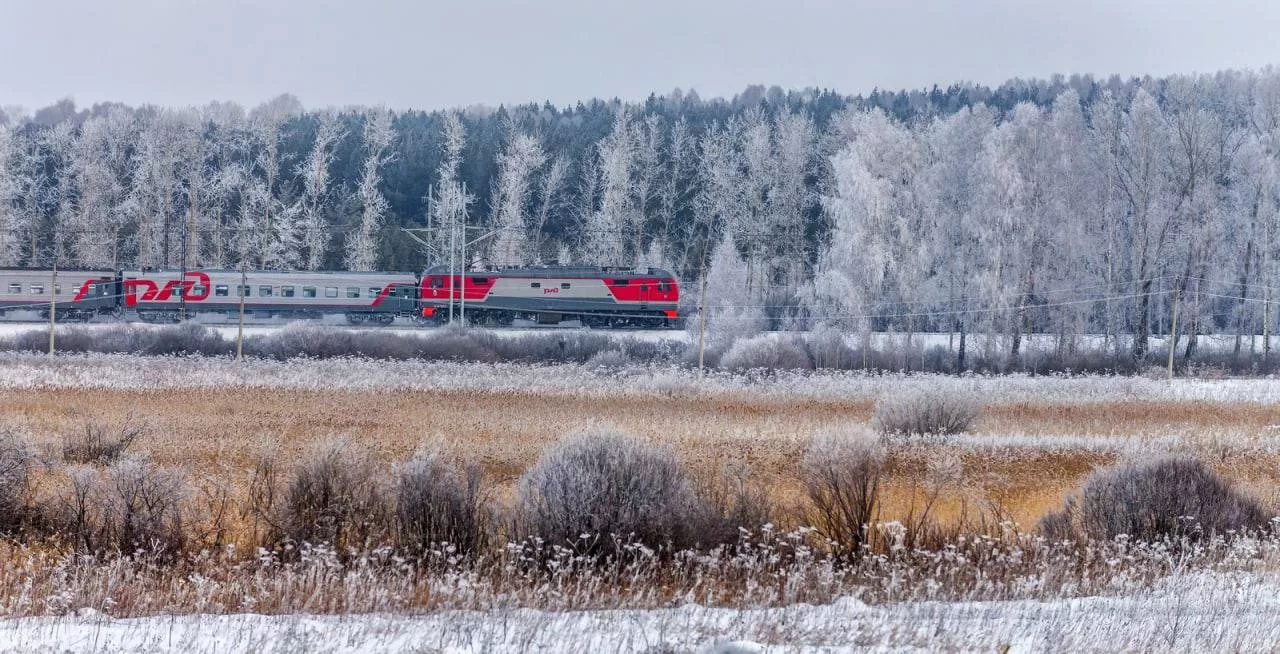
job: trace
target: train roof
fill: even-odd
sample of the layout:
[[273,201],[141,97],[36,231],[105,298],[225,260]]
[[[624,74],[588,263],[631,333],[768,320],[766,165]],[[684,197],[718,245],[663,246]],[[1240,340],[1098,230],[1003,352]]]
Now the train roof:
[[[464,273],[471,276],[484,275],[506,277],[545,277],[568,278],[613,278],[626,279],[659,277],[674,278],[673,274],[669,271],[657,268],[606,267],[564,266],[539,266],[531,267],[507,268],[481,271],[471,270]],[[447,266],[434,266],[424,271],[425,275],[447,275],[451,272]],[[452,273],[458,275],[465,274],[458,269]]]

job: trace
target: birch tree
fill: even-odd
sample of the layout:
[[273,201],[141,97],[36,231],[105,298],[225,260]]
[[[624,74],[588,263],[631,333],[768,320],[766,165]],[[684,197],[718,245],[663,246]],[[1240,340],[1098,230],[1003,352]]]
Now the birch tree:
[[381,167],[393,159],[388,150],[393,137],[392,114],[386,110],[375,110],[365,117],[364,136],[366,153],[361,180],[357,192],[362,208],[360,223],[354,231],[347,236],[345,261],[348,269],[356,271],[375,271],[377,260],[377,236],[389,204],[379,188]]
[[538,137],[520,132],[514,125],[508,125],[509,134],[506,146],[498,156],[498,177],[494,194],[494,212],[490,226],[496,230],[490,257],[493,265],[500,267],[514,267],[529,263],[534,257],[531,249],[536,241],[529,239],[526,209],[535,172],[544,165],[545,157]]
[[345,135],[341,122],[335,113],[327,111],[319,114],[316,134],[309,156],[298,168],[297,172],[303,180],[303,194],[300,200],[300,213],[302,225],[302,267],[307,270],[318,270],[322,265],[332,237],[332,230],[328,216],[331,191],[330,172],[335,148]]

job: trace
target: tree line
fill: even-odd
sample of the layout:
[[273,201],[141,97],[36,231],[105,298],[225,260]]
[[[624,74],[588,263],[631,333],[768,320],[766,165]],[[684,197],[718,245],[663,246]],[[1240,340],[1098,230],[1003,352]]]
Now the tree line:
[[679,273],[691,303],[706,289],[705,312],[713,332],[730,338],[766,329],[829,326],[843,330],[957,333],[956,357],[977,346],[1019,356],[1028,334],[1051,334],[1062,351],[1075,351],[1093,334],[1113,353],[1142,358],[1152,351],[1152,336],[1178,332],[1187,357],[1206,333],[1236,333],[1236,351],[1268,349],[1272,330],[1276,209],[1280,201],[1280,72],[1267,69],[1152,78],[1014,80],[994,89],[972,84],[848,97],[829,90],[751,87],[729,100],[677,91],[636,102],[594,100],[569,107],[542,104],[435,111],[396,111],[381,107],[307,109],[287,94],[247,110],[231,102],[184,108],[103,104],[80,110],[69,99],[33,112],[8,108],[0,113],[0,265],[253,267],[290,269],[417,270],[454,260],[469,269],[551,263],[667,267]]

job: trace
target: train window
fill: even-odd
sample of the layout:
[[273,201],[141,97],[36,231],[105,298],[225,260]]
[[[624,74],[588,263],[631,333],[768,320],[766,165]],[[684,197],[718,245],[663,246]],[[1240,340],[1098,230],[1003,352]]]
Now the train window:
[[476,285],[489,285],[489,279],[485,277],[478,277],[476,278],[472,278],[471,282]]
[[346,298],[360,298],[360,291],[359,287],[346,287]]
[[294,297],[294,287],[291,285],[284,285],[280,287],[282,297]]
[[338,298],[338,287],[325,287],[325,298]]
[[530,285],[531,288],[540,288],[541,286],[542,285],[538,282],[532,282]]
[[428,288],[435,289],[444,288],[444,279],[440,277],[430,278],[428,285]]
[[302,297],[307,298],[315,298],[317,294],[317,289],[313,286],[303,286],[302,289]]
[[190,294],[196,297],[204,296],[207,292],[205,287],[202,285],[195,285],[191,287]]
[[567,282],[564,282],[560,284],[560,288],[563,289],[570,289],[571,285],[571,284]]
[[377,298],[381,293],[381,289],[375,287],[371,287],[368,289],[369,293],[369,297]]
[[56,284],[54,287],[54,293],[57,294],[62,294],[62,289],[60,284]]
[[273,287],[269,285],[259,285],[259,296],[264,297],[269,297],[273,295]]
[[657,286],[659,292],[666,293],[671,291],[671,284],[668,282],[660,281]]
[[215,296],[220,297],[225,297],[229,295],[229,286],[225,285],[215,285],[214,292]]
[[29,290],[30,294],[43,294],[44,290],[44,286],[41,284],[32,284]]
[[616,279],[612,281],[616,285],[621,286],[625,286],[629,285],[630,281],[629,279]]
[[246,285],[238,286],[238,297],[247,297],[251,296],[251,287]]
[[10,283],[8,286],[8,292],[11,294],[21,294],[21,283]]

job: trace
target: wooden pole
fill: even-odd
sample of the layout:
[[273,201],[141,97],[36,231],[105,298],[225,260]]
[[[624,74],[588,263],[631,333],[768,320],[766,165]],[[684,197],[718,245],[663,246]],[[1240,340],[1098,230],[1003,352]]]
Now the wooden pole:
[[236,351],[236,357],[237,361],[242,360],[243,356],[244,325],[245,323],[245,297],[248,291],[246,264],[242,259],[241,264],[241,282],[239,292],[239,308],[238,327]]

